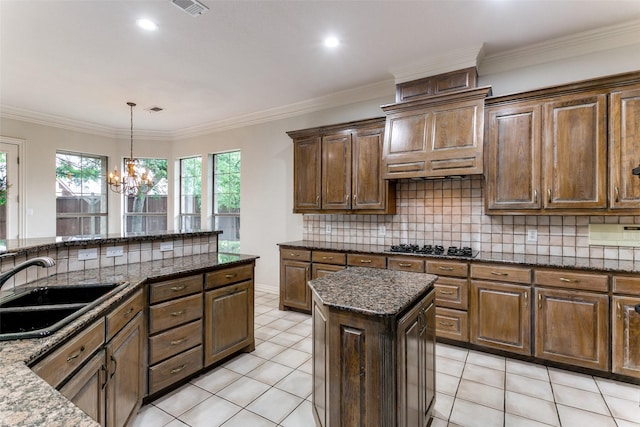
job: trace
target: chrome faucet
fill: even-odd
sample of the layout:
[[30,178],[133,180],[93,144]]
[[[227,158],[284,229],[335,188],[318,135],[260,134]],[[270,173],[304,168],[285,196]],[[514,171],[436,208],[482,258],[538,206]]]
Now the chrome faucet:
[[52,267],[56,264],[55,260],[49,257],[42,256],[44,257],[38,257],[26,260],[26,261],[17,265],[9,270],[5,272],[0,274],[0,291],[4,284],[12,277],[19,272],[33,265],[36,265],[42,267]]

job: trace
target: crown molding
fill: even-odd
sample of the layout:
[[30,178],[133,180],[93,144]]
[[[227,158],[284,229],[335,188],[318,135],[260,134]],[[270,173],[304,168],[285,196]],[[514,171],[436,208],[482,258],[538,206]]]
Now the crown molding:
[[482,44],[450,51],[441,56],[435,56],[400,67],[396,67],[389,70],[395,79],[395,83],[398,84],[460,69],[476,66],[479,59],[483,56],[484,48],[484,44]]
[[520,48],[484,56],[479,63],[478,70],[480,75],[493,74],[578,56],[604,51],[636,44],[640,44],[640,20],[635,20],[624,23],[600,28],[542,42]]
[[274,108],[211,122],[200,125],[178,130],[172,133],[175,139],[184,139],[237,128],[259,124],[301,115],[313,112],[383,97],[395,95],[395,85],[393,80],[389,79],[383,81],[342,91],[311,99]]

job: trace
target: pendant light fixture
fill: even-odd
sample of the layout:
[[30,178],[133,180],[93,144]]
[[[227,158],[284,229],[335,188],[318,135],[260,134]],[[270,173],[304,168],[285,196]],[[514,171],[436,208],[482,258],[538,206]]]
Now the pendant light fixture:
[[153,182],[146,169],[142,169],[139,176],[137,170],[141,169],[139,160],[133,157],[133,108],[137,105],[132,102],[126,102],[130,109],[130,116],[131,120],[130,133],[130,155],[126,162],[126,172],[121,178],[118,174],[117,167],[108,175],[107,180],[111,191],[129,196],[135,196],[139,194],[146,194],[152,188]]

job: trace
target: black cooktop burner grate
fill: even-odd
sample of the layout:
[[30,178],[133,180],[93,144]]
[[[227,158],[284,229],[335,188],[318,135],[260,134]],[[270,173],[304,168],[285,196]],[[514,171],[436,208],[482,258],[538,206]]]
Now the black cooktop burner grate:
[[470,247],[464,247],[460,248],[452,246],[446,249],[441,245],[425,245],[421,246],[416,244],[401,244],[397,245],[392,245],[389,252],[429,255],[434,255],[460,257],[475,257],[478,253],[477,251],[473,251]]

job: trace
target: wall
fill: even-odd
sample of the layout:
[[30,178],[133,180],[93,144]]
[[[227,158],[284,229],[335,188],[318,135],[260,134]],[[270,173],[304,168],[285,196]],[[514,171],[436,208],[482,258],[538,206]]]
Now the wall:
[[[397,198],[397,211],[395,215],[304,215],[304,237],[309,240],[323,242],[344,242],[364,244],[375,244],[388,246],[402,243],[427,244],[462,247],[469,246],[474,250],[500,252],[511,254],[526,254],[630,260],[640,261],[640,248],[599,246],[588,246],[588,224],[619,224],[640,224],[640,216],[489,216],[484,213],[483,180],[480,176],[462,179],[445,179],[420,181],[398,180],[396,184]],[[527,230],[536,230],[538,234],[536,242],[527,242]],[[386,229],[383,237],[379,234],[381,225]],[[331,234],[326,233],[327,225],[331,225]]]

